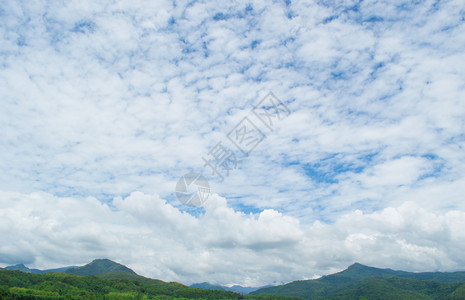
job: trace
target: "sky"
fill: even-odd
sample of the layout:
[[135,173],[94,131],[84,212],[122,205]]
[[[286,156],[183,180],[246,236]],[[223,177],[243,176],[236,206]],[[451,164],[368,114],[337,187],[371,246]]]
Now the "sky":
[[[96,258],[108,258],[128,266],[140,275],[188,284],[203,282],[228,285],[260,286],[311,278],[339,271],[356,262],[377,267],[417,271],[446,271],[465,270],[465,85],[465,4],[462,0],[374,1],[91,1],[4,1],[0,2],[0,267],[21,263],[37,269],[86,264]],[[177,200],[175,190],[179,177],[191,172],[202,174],[208,181],[211,193],[202,207],[187,207]],[[282,113],[269,127],[254,114],[270,99],[278,103]],[[230,154],[228,173],[221,177],[206,163],[219,148]],[[238,129],[246,123],[256,127],[255,138],[248,140],[253,149],[244,154],[237,146]]]

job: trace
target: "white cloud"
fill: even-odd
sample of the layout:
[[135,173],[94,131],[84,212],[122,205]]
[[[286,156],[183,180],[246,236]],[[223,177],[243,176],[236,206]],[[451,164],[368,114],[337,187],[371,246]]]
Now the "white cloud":
[[[96,256],[112,256],[146,274],[163,278],[189,281],[200,273],[209,281],[258,283],[312,277],[364,257],[366,263],[393,267],[458,269],[465,267],[460,257],[459,219],[464,209],[465,147],[463,46],[465,40],[462,3],[458,1],[423,1],[406,4],[400,1],[303,3],[229,2],[219,6],[212,2],[137,2],[120,1],[100,3],[77,1],[64,4],[8,2],[0,4],[1,23],[0,82],[0,189],[2,193],[2,228],[8,228],[7,242],[1,249],[3,261],[33,262],[41,267],[49,267],[57,256],[60,264],[84,263]],[[268,137],[220,184],[200,159],[219,141],[234,149],[225,136],[271,89],[293,112],[272,131],[262,128]],[[215,193],[227,198],[211,198],[201,216],[188,215],[175,199],[173,191],[177,178],[191,170],[205,173]],[[409,209],[425,208],[420,217],[406,218]],[[347,215],[361,221],[357,227],[347,223]],[[149,257],[151,262],[147,267],[139,257]],[[451,251],[440,246],[443,237]],[[436,223],[425,226],[428,217]],[[181,256],[171,256],[168,248]]]
[[431,162],[426,159],[422,159],[413,157],[403,157],[398,159],[394,159],[387,162],[376,165],[373,169],[366,172],[362,175],[360,179],[363,185],[365,185],[369,188],[374,186],[385,185],[389,186],[390,185],[408,185],[414,182],[422,175],[431,171]]
[[114,199],[115,210],[93,198],[80,199],[55,197],[45,193],[23,194],[2,192],[1,197],[1,233],[5,240],[0,249],[0,256],[2,265],[26,261],[31,266],[43,268],[90,262],[94,257],[108,257],[126,264],[140,274],[156,278],[191,283],[195,281],[208,281],[226,284],[258,285],[273,282],[283,282],[300,278],[309,278],[340,269],[355,261],[377,266],[413,270],[452,270],[465,263],[459,253],[465,249],[463,241],[464,211],[452,210],[440,214],[434,213],[412,202],[407,202],[398,207],[389,207],[377,212],[365,213],[359,210],[349,212],[339,218],[332,224],[324,224],[318,221],[305,225],[294,218],[269,209],[256,214],[245,214],[228,207],[225,199],[214,195],[209,200],[204,213],[196,217],[182,212],[157,196],[136,192],[126,198]]

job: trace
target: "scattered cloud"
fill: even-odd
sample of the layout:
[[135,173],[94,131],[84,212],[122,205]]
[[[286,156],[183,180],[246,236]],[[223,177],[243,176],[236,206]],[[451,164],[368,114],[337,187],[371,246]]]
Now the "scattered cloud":
[[[71,1],[62,4],[13,2],[0,3],[0,91],[1,99],[0,120],[0,223],[5,241],[0,248],[0,264],[25,263],[41,268],[88,262],[95,257],[107,257],[123,262],[142,274],[167,280],[249,284],[253,285],[307,278],[341,269],[356,260],[370,265],[417,270],[448,270],[465,269],[460,229],[463,228],[465,167],[465,90],[464,79],[465,11],[461,0],[437,1],[426,0],[407,3],[400,1],[376,1],[252,2],[231,1],[218,6],[214,2],[158,1],[152,3],[120,1],[91,2]],[[271,131],[254,119],[267,136],[221,183],[201,159],[220,141],[235,151],[225,135],[271,90],[292,112]],[[195,210],[182,207],[175,198],[174,187],[179,177],[194,170],[208,177],[214,194],[204,208]]]

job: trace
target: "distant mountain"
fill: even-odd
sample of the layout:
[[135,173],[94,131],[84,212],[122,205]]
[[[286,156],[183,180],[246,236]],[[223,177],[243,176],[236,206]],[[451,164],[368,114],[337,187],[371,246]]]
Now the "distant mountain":
[[[341,272],[326,276],[313,280],[308,280],[296,281],[283,285],[260,289],[249,294],[254,295],[269,294],[285,296],[300,297],[306,299],[317,299],[320,297],[327,299],[334,297],[338,299],[353,299],[351,298],[337,298],[336,295],[357,291],[365,291],[377,287],[374,291],[376,294],[391,293],[387,290],[396,290],[394,294],[398,294],[400,298],[396,299],[429,299],[423,297],[432,297],[432,293],[427,293],[419,298],[409,298],[414,291],[407,288],[411,285],[420,285],[426,283],[426,285],[440,287],[449,291],[455,291],[465,280],[465,272],[453,272],[449,273],[435,272],[415,273],[370,267],[355,263],[345,270]],[[378,299],[391,299],[382,297]]]
[[137,275],[134,271],[127,267],[121,264],[112,261],[108,259],[95,259],[90,263],[80,267],[74,266],[64,267],[60,268],[43,270],[35,269],[31,269],[27,267],[23,264],[18,264],[13,266],[9,266],[4,269],[7,270],[17,270],[26,273],[40,274],[56,272],[59,273],[65,273],[83,276],[89,276],[96,275],[113,272],[124,272],[132,274]]
[[425,272],[417,273],[402,271],[398,271],[390,269],[383,269],[372,267],[367,266],[357,263],[355,263],[343,271],[332,275],[322,277],[321,279],[331,276],[336,277],[356,279],[361,279],[369,277],[398,277],[415,279],[420,280],[428,280],[453,283],[454,282],[465,282],[465,272]]
[[235,285],[231,287],[218,285],[214,285],[207,282],[203,282],[205,283],[198,283],[190,285],[190,287],[194,288],[198,288],[210,290],[221,290],[230,291],[246,295],[261,288],[269,287],[271,286],[253,287],[245,287],[237,285]]
[[[370,267],[355,263],[343,271],[313,280],[306,280],[296,281],[283,285],[261,288],[235,286],[229,287],[205,283],[195,284],[188,287],[176,282],[164,282],[160,280],[147,278],[136,274],[133,270],[123,265],[107,259],[97,259],[88,264],[80,267],[69,267],[45,270],[31,269],[21,264],[0,269],[0,294],[19,299],[35,297],[59,297],[54,291],[59,288],[65,287],[67,297],[75,298],[77,291],[82,299],[105,297],[139,298],[145,295],[149,296],[162,295],[170,297],[214,299],[285,299],[281,297],[293,297],[301,299],[402,299],[465,299],[465,272],[433,272],[415,273]],[[37,286],[33,282],[43,282]],[[247,294],[252,296],[244,296],[239,294]],[[81,276],[94,276],[86,278]]]
[[218,285],[213,285],[207,282],[203,282],[205,283],[198,283],[190,285],[191,288],[197,288],[209,290],[224,290],[226,289],[222,286]]
[[258,287],[245,287],[237,285],[233,285],[235,286],[229,287],[228,286],[227,290],[235,292],[246,295],[252,292],[263,288],[270,287],[272,286],[270,285]]
[[62,267],[63,268],[49,269],[44,270],[36,269],[31,269],[27,267],[23,264],[16,264],[18,265],[10,266],[6,267],[5,270],[16,270],[21,271],[25,273],[41,274],[45,273],[60,272],[64,272],[70,269],[76,268],[76,266]]
[[33,269],[30,270],[35,270],[40,272],[36,274],[51,273],[59,273],[64,272],[71,269],[77,268],[77,266],[67,266],[69,267],[64,267],[52,269],[41,270]]
[[113,272],[117,272],[121,271],[135,275],[138,275],[134,271],[127,267],[121,264],[112,261],[108,259],[95,259],[90,263],[86,265],[79,267],[71,269],[66,270],[65,273],[83,276],[91,276],[96,275]]
[[19,264],[12,266],[8,266],[4,269],[9,270],[16,270],[21,271],[25,273],[32,273],[32,270],[28,268],[23,264]]

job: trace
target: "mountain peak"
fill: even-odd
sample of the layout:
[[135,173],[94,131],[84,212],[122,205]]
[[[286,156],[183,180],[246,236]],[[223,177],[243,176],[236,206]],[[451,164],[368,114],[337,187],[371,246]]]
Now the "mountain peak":
[[89,276],[102,274],[106,273],[122,271],[135,275],[138,275],[134,271],[124,265],[120,264],[108,259],[95,259],[90,263],[80,267],[68,270],[65,272],[67,273],[84,276]]
[[9,266],[4,269],[9,270],[16,270],[21,271],[26,273],[30,273],[31,271],[30,269],[23,264],[16,264],[18,265],[10,266]]
[[95,259],[89,264],[96,263],[110,263],[119,264],[109,259],[103,258],[99,259]]
[[350,269],[354,269],[365,268],[369,268],[369,267],[364,265],[357,262],[354,263],[347,268]]

